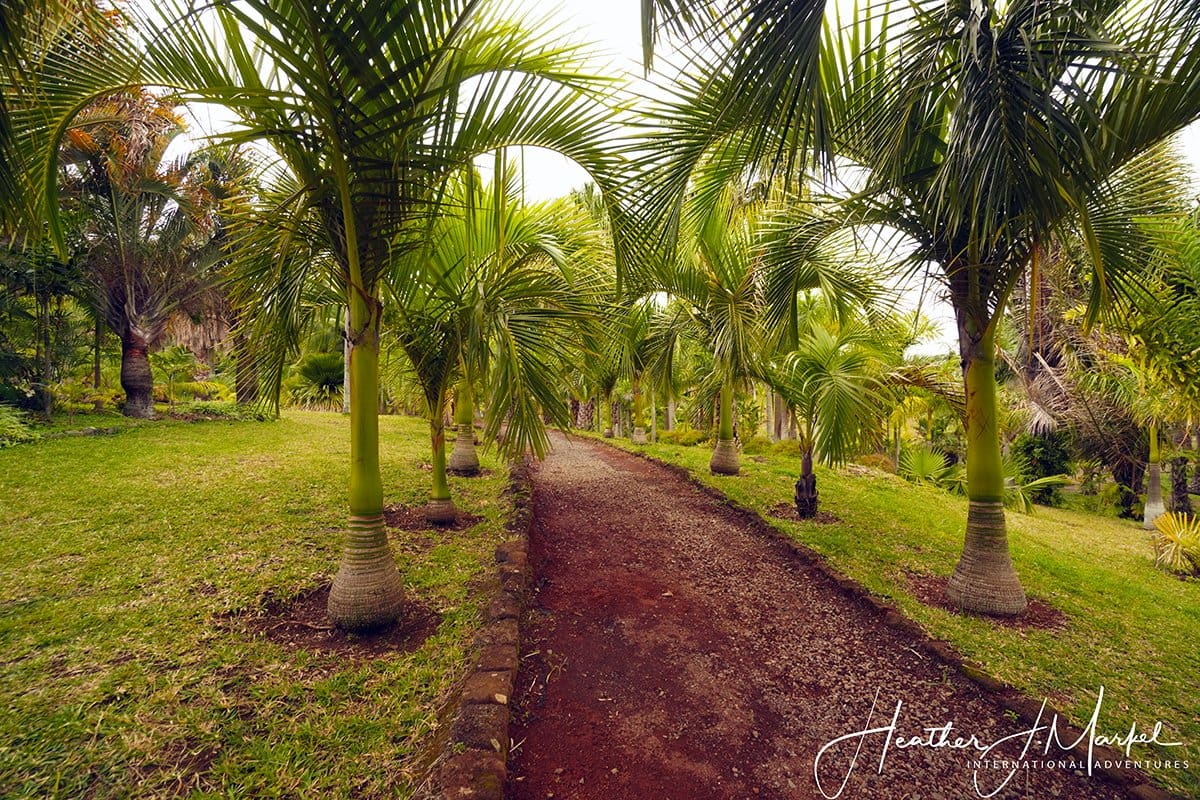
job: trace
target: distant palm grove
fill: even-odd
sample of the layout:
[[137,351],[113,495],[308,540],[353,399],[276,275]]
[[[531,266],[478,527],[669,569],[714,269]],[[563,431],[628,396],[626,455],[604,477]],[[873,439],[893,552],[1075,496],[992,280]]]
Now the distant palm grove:
[[[775,450],[798,456],[793,502],[800,520],[822,514],[816,465],[858,464],[963,494],[970,502],[960,558],[945,587],[949,601],[967,612],[1021,615],[1028,600],[1010,556],[1005,513],[1059,504],[1142,521],[1161,568],[1188,575],[1200,571],[1200,534],[1189,496],[1200,488],[1200,209],[1174,135],[1200,118],[1200,5],[1192,0],[924,0],[851,5],[818,1],[642,4],[645,61],[654,90],[642,97],[575,38],[486,2],[253,0],[111,4],[98,0],[6,2],[0,32],[0,187],[5,241],[0,266],[0,446],[39,438],[48,419],[118,410],[128,417],[273,415],[284,405],[348,414],[350,482],[344,548],[327,604],[332,623],[351,632],[379,628],[401,613],[404,581],[385,531],[379,415],[419,415],[428,429],[427,520],[450,525],[459,513],[448,476],[480,474],[479,450],[544,456],[552,427],[679,445],[711,444],[711,472],[736,477],[742,459]],[[553,149],[585,169],[591,182],[552,202],[527,200],[524,149]],[[185,108],[218,105],[232,122],[212,138],[188,138]],[[929,313],[940,302],[953,311],[953,329],[940,334]]]

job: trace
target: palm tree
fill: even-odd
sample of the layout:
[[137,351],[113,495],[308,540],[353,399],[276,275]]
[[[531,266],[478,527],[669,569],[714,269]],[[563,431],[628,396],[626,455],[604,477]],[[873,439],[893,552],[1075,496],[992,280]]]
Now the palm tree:
[[686,207],[678,248],[655,273],[656,287],[673,299],[656,325],[660,332],[654,346],[665,375],[673,373],[671,363],[677,338],[686,337],[711,355],[711,373],[705,382],[713,388],[718,399],[716,441],[709,469],[715,474],[736,475],[739,471],[737,446],[734,441],[733,407],[736,385],[761,374],[757,355],[766,336],[761,322],[763,298],[756,266],[757,231],[762,204],[753,187],[743,191],[730,182],[714,201],[697,208]]
[[[844,99],[835,102],[848,155],[871,169],[873,194],[863,199],[861,219],[892,223],[917,241],[915,259],[936,264],[956,313],[967,408],[967,479],[970,508],[963,554],[947,585],[950,599],[965,610],[1014,615],[1025,609],[1025,597],[1009,555],[1004,515],[995,369],[997,327],[1013,288],[1028,269],[1036,270],[1041,249],[1056,231],[1077,231],[1088,247],[1092,269],[1089,320],[1129,289],[1128,276],[1136,273],[1150,256],[1149,239],[1123,214],[1114,176],[1140,155],[1200,116],[1200,59],[1190,44],[1200,32],[1200,15],[1194,5],[1066,2],[944,5],[914,18],[894,45],[843,55],[857,66]],[[1153,213],[1171,206],[1173,189],[1164,181]]]
[[646,158],[660,158],[670,138],[679,138],[678,155],[659,170],[661,191],[642,205],[648,212],[671,215],[670,191],[681,192],[702,152],[710,143],[750,125],[745,161],[769,158],[786,169],[838,151],[871,171],[861,221],[891,222],[920,242],[918,259],[937,264],[956,312],[968,409],[968,484],[971,503],[962,558],[949,581],[949,597],[963,609],[1012,615],[1025,610],[1025,596],[1010,559],[1002,504],[1003,486],[996,408],[995,335],[1008,296],[1052,230],[1074,227],[1083,232],[1093,258],[1094,277],[1090,316],[1095,319],[1145,253],[1127,220],[1104,214],[1114,172],[1200,116],[1200,6],[1189,0],[1144,4],[1135,0],[959,3],[926,2],[891,17],[871,14],[822,38],[823,1],[734,2],[714,26],[712,5],[646,0],[643,32],[649,53],[657,30],[684,32],[707,27],[713,68],[694,80],[694,97],[677,105],[675,117]]
[[215,201],[205,188],[204,167],[185,157],[168,164],[163,161],[167,147],[184,129],[170,102],[136,90],[92,104],[77,120],[62,151],[62,162],[71,168],[65,190],[77,196],[89,219],[82,268],[96,307],[122,343],[121,383],[126,395],[124,414],[139,418],[153,418],[153,377],[148,355],[162,335],[171,313],[211,290],[221,251],[215,237]]
[[814,454],[828,465],[841,464],[856,453],[859,447],[878,426],[885,413],[885,378],[889,361],[898,361],[898,354],[888,354],[877,333],[863,322],[855,321],[843,325],[822,323],[813,318],[793,351],[782,356],[769,372],[769,382],[796,412],[799,442],[802,459],[802,473],[795,486],[795,499],[798,515],[804,520],[817,515],[819,498],[813,466]]

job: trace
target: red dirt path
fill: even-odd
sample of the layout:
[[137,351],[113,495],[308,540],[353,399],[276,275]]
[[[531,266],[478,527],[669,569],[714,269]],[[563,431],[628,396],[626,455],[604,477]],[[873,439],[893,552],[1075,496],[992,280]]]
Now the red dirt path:
[[[523,632],[523,659],[518,681],[507,796],[516,800],[746,800],[750,798],[822,798],[814,779],[814,760],[824,743],[855,731],[887,725],[901,700],[898,730],[909,736],[925,736],[924,728],[953,722],[955,733],[989,742],[1027,729],[953,670],[934,660],[782,546],[669,470],[601,445],[558,437],[555,452],[535,471],[530,559],[536,582]],[[841,798],[975,798],[969,755],[963,750],[891,747],[878,775],[883,735],[868,736]],[[1111,798],[1125,795],[1103,779],[1056,768],[1019,771],[997,798]],[[820,765],[821,787],[832,798],[849,770],[854,741],[829,750]],[[983,790],[995,788],[998,772],[981,772]],[[877,691],[879,704],[869,727],[866,722]]]

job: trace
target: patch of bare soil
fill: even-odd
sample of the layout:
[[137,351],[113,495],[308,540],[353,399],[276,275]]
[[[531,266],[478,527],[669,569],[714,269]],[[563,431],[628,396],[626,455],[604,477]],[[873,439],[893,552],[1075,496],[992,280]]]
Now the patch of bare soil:
[[454,531],[466,529],[472,527],[483,519],[481,516],[459,511],[453,523],[442,525],[435,525],[427,520],[423,508],[419,507],[408,507],[398,504],[384,508],[384,515],[385,523],[387,527],[416,532],[425,531]]
[[775,505],[769,510],[769,514],[773,517],[789,521],[806,522],[821,524],[836,524],[841,522],[840,518],[829,512],[819,510],[814,518],[804,519],[800,517],[794,503],[783,502]]
[[[1012,617],[984,617],[993,623],[1007,627],[1023,629],[1064,629],[1068,626],[1066,614],[1039,599],[1029,598],[1027,610],[1023,615]],[[964,613],[949,600],[946,594],[947,577],[908,572],[905,576],[908,590],[924,604],[960,615]]]
[[[880,767],[887,734],[861,733],[896,721],[896,735],[926,739],[929,727],[952,725],[953,734],[989,743],[1029,729],[1009,716],[997,699],[918,647],[911,636],[885,624],[878,612],[850,597],[763,526],[704,493],[669,469],[600,445],[554,437],[555,452],[535,471],[530,557],[535,583],[523,628],[523,653],[515,700],[507,793],[509,800],[805,800],[836,796],[849,800],[976,797],[975,777],[982,792],[992,792],[1007,773],[984,768],[974,775],[974,752],[946,747],[890,746]],[[993,797],[1098,799],[1124,796],[1118,787],[1070,769],[1022,767]],[[996,758],[1016,758],[1025,739],[1017,736],[991,753]],[[1030,752],[1042,757],[1042,741],[1036,736]]]
[[311,651],[337,657],[339,661],[364,661],[417,650],[436,631],[440,622],[440,614],[417,602],[408,602],[401,618],[395,624],[367,634],[352,634],[333,628],[326,611],[330,586],[326,584],[306,592],[287,602],[268,600],[261,613],[235,618],[251,635],[263,637],[291,649]]

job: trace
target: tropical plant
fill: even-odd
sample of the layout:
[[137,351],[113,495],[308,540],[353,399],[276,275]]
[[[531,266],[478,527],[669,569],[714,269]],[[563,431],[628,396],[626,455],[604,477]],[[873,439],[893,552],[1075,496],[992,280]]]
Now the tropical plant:
[[1200,573],[1200,518],[1180,513],[1163,513],[1155,519],[1155,531],[1152,535],[1156,565],[1172,573],[1191,574]]
[[[903,13],[863,15],[847,26],[832,24],[822,38],[825,3],[736,3],[721,14],[707,5],[645,2],[644,37],[649,50],[656,30],[706,30],[715,68],[695,78],[692,100],[681,103],[648,158],[661,158],[671,138],[679,138],[678,155],[661,169],[664,193],[685,184],[703,147],[739,128],[750,128],[743,160],[761,162],[765,153],[786,168],[836,150],[867,170],[865,190],[854,197],[852,218],[863,224],[892,224],[915,242],[914,264],[936,264],[956,313],[967,400],[967,471],[971,503],[963,554],[947,586],[952,601],[967,611],[1020,614],[1027,602],[1008,553],[996,399],[995,358],[997,325],[1015,282],[1037,261],[1040,248],[1055,230],[1078,229],[1088,245],[1093,273],[1088,317],[1094,320],[1143,263],[1147,245],[1115,192],[1114,173],[1200,116],[1200,53],[1193,45],[1200,33],[1200,6],[1187,0],[1152,3],[1073,0],[955,3],[923,2]],[[645,204],[650,211],[669,212],[670,200],[661,195]]]
[[213,285],[221,248],[213,241],[214,203],[203,189],[197,165],[187,156],[168,163],[164,157],[169,145],[185,131],[181,119],[174,113],[173,102],[136,90],[113,95],[90,105],[77,119],[62,148],[61,160],[70,167],[64,191],[76,197],[90,220],[83,237],[81,268],[96,307],[122,343],[121,385],[126,394],[124,414],[142,418],[153,418],[153,378],[148,354],[158,344],[173,311],[202,300]]
[[344,361],[341,353],[315,352],[306,354],[296,364],[288,381],[291,400],[305,408],[324,410],[340,409],[343,401]]
[[36,440],[40,436],[29,425],[20,411],[9,406],[0,404],[0,449],[17,444]]
[[569,426],[562,373],[581,324],[591,315],[589,285],[574,281],[568,263],[575,254],[573,224],[580,222],[569,202],[529,206],[512,197],[516,186],[500,154],[493,186],[487,187],[471,168],[455,176],[447,187],[444,211],[430,227],[425,246],[397,258],[388,279],[391,296],[385,331],[403,347],[424,397],[430,428],[433,461],[431,498],[424,513],[433,524],[450,524],[458,516],[449,491],[445,445],[445,416],[452,389],[458,388],[459,437],[473,436],[472,419],[476,386],[484,388],[485,439],[498,439],[507,455],[544,454],[549,446],[543,422],[547,419],[563,427]]
[[814,454],[826,464],[844,464],[876,430],[885,413],[884,386],[881,379],[886,369],[887,355],[869,327],[859,322],[828,327],[814,320],[793,351],[786,353],[769,373],[768,380],[796,413],[798,440],[802,462],[802,472],[795,485],[795,501],[799,517],[807,519],[817,515],[819,498],[813,466]]
[[194,354],[182,345],[174,345],[150,355],[151,366],[165,376],[167,380],[167,396],[171,408],[175,407],[177,386],[181,377],[192,378],[199,364]]
[[[309,275],[324,271],[326,284],[340,290],[349,309],[351,431],[350,532],[330,594],[329,613],[336,626],[357,631],[393,622],[403,603],[401,581],[385,535],[378,449],[380,282],[395,255],[420,248],[427,221],[435,216],[445,178],[477,155],[508,143],[555,147],[599,174],[607,173],[605,85],[578,71],[579,46],[556,46],[544,36],[488,16],[480,2],[332,1],[319,8],[299,0],[229,0],[194,9],[178,0],[130,9],[138,35],[102,48],[104,58],[82,59],[40,79],[37,92],[50,112],[32,116],[18,141],[34,152],[35,176],[53,172],[59,135],[70,126],[81,85],[85,95],[101,96],[132,82],[169,86],[182,98],[222,104],[235,111],[240,127],[228,139],[266,141],[281,160],[276,188],[290,182],[290,192],[263,192],[264,225],[243,225],[230,240],[240,260],[259,265],[255,286],[275,288],[258,328],[294,332],[291,315]],[[27,216],[54,215],[53,186]],[[287,349],[265,348],[266,356]]]

